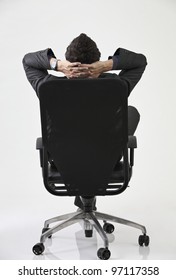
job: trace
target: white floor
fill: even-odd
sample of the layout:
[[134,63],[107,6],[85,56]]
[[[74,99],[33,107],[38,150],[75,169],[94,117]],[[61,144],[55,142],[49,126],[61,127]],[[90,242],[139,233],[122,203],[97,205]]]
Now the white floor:
[[[41,232],[44,220],[60,214],[76,211],[76,207],[72,206],[73,198],[50,198],[50,194],[44,194],[44,198],[48,196],[48,203],[42,203],[42,199],[39,201],[39,196],[32,202],[30,196],[28,200],[19,203],[14,202],[13,207],[7,208],[5,219],[1,219],[0,256],[0,260],[59,260],[92,260],[97,259],[97,250],[104,245],[102,240],[94,229],[94,233],[92,238],[85,238],[81,223],[73,225],[57,233],[50,239],[45,242],[45,250],[43,254],[39,256],[35,256],[32,251],[33,245],[39,242]],[[132,260],[176,259],[176,241],[175,243],[176,229],[171,225],[174,218],[174,213],[168,209],[160,213],[155,209],[146,209],[145,212],[141,202],[133,207],[131,200],[131,206],[123,207],[122,203],[126,200],[124,195],[121,202],[120,196],[118,198],[100,198],[97,204],[99,212],[105,212],[111,214],[118,215],[116,203],[119,203],[119,210],[122,205],[122,211],[120,211],[119,216],[145,225],[151,240],[149,247],[139,247],[138,242],[138,237],[141,233],[140,231],[126,226],[115,224],[115,230],[113,234],[107,235],[110,243],[109,248],[111,252],[111,259],[124,260]],[[59,208],[57,202],[61,203],[61,199],[65,202],[59,214],[55,209]],[[111,207],[105,203],[107,199],[111,200]],[[138,209],[142,208],[142,212]],[[70,211],[67,212],[67,207]]]

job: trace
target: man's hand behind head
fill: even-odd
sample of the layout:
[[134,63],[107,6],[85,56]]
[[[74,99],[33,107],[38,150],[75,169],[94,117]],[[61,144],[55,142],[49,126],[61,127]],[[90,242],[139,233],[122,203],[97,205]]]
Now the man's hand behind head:
[[96,62],[95,62],[91,64],[83,64],[79,67],[88,67],[90,75],[89,74],[89,78],[98,78],[99,76],[103,71],[104,67],[104,63],[102,61],[98,61]]
[[67,60],[63,61],[58,60],[57,63],[57,71],[62,72],[67,78],[71,78],[72,74],[74,68],[78,67],[81,63],[77,62],[71,63],[68,61]]
[[81,64],[79,67],[79,68],[84,67],[88,67],[89,72],[89,76],[87,77],[92,78],[97,78],[104,72],[112,70],[113,65],[113,61],[112,60],[109,60],[105,61],[98,61],[91,64]]
[[75,78],[97,78],[99,77],[101,73],[111,70],[113,65],[113,61],[112,60],[104,61],[98,61],[91,64],[82,64],[79,62],[74,62],[72,63],[66,60],[64,61],[57,61],[57,71],[59,71],[65,74],[65,75],[68,79]]

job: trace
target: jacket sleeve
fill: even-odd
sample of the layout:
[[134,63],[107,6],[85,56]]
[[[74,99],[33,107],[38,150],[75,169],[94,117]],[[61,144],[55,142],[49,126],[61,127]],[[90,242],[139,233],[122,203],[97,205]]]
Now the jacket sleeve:
[[128,50],[122,48],[118,48],[120,49],[117,49],[113,56],[110,56],[109,59],[113,59],[113,70],[121,70],[119,74],[120,78],[126,81],[128,85],[128,91],[130,95],[130,93],[139,81],[146,67],[147,63],[146,57],[142,54],[138,54]]
[[52,50],[48,48],[44,50],[26,54],[22,60],[24,69],[28,80],[38,95],[38,89],[41,82],[49,75],[47,70],[51,70],[50,64],[49,61],[51,57],[54,57],[55,59],[55,56]]

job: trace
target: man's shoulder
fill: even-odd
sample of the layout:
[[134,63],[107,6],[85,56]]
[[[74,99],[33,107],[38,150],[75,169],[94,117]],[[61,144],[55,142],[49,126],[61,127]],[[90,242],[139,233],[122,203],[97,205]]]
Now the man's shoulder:
[[57,76],[50,74],[48,74],[45,78],[40,81],[40,85],[48,81],[53,81],[67,79],[66,76]]
[[116,78],[116,79],[120,77],[116,74],[114,73],[103,73],[98,77],[101,78]]
[[67,77],[65,76],[57,76],[49,74],[50,75],[47,75],[44,81],[45,83],[45,81],[49,81],[52,80],[50,81],[55,80],[67,79]]
[[50,81],[54,81],[63,79],[67,79],[66,78],[65,76],[61,77],[49,74],[46,76],[45,77],[45,78],[40,80],[38,83],[37,88],[37,92],[36,90],[38,96],[38,94],[40,86],[44,84],[46,82]]

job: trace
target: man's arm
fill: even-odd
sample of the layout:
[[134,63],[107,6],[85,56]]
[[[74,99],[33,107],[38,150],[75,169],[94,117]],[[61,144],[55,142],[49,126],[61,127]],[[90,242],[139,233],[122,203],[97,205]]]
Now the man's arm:
[[109,57],[109,59],[113,59],[113,70],[122,70],[119,74],[120,78],[125,80],[128,83],[129,95],[135,86],[139,81],[146,67],[147,63],[146,57],[142,54],[138,54],[128,50],[122,48],[118,48],[112,57]]
[[129,94],[138,82],[140,79],[144,71],[147,64],[146,58],[144,55],[135,53],[127,50],[125,49],[119,48],[114,54],[113,56],[109,56],[108,60],[106,61],[98,61],[89,65],[87,64],[82,65],[84,66],[88,66],[89,70],[90,73],[89,78],[97,78],[101,74],[108,71],[113,70],[122,70],[119,74],[120,78],[126,81],[128,85],[128,90]]
[[[56,58],[53,52],[50,48],[44,50],[26,54],[23,59],[23,66],[28,80],[38,95],[38,91],[40,84],[47,80],[48,77],[53,77],[55,76],[49,75],[47,70],[51,70],[51,64],[52,60],[56,60]],[[67,78],[71,78],[77,76],[81,76],[83,77],[88,74],[88,67],[83,67],[80,73],[80,70],[78,70],[78,66],[82,63],[77,62],[71,63],[70,62],[65,60],[66,61],[57,60],[57,65],[56,70],[65,74]]]
[[28,80],[36,92],[38,93],[39,84],[48,76],[48,71],[46,71],[51,69],[50,62],[51,57],[55,57],[54,54],[50,48],[44,50],[26,54],[23,59],[23,66]]

